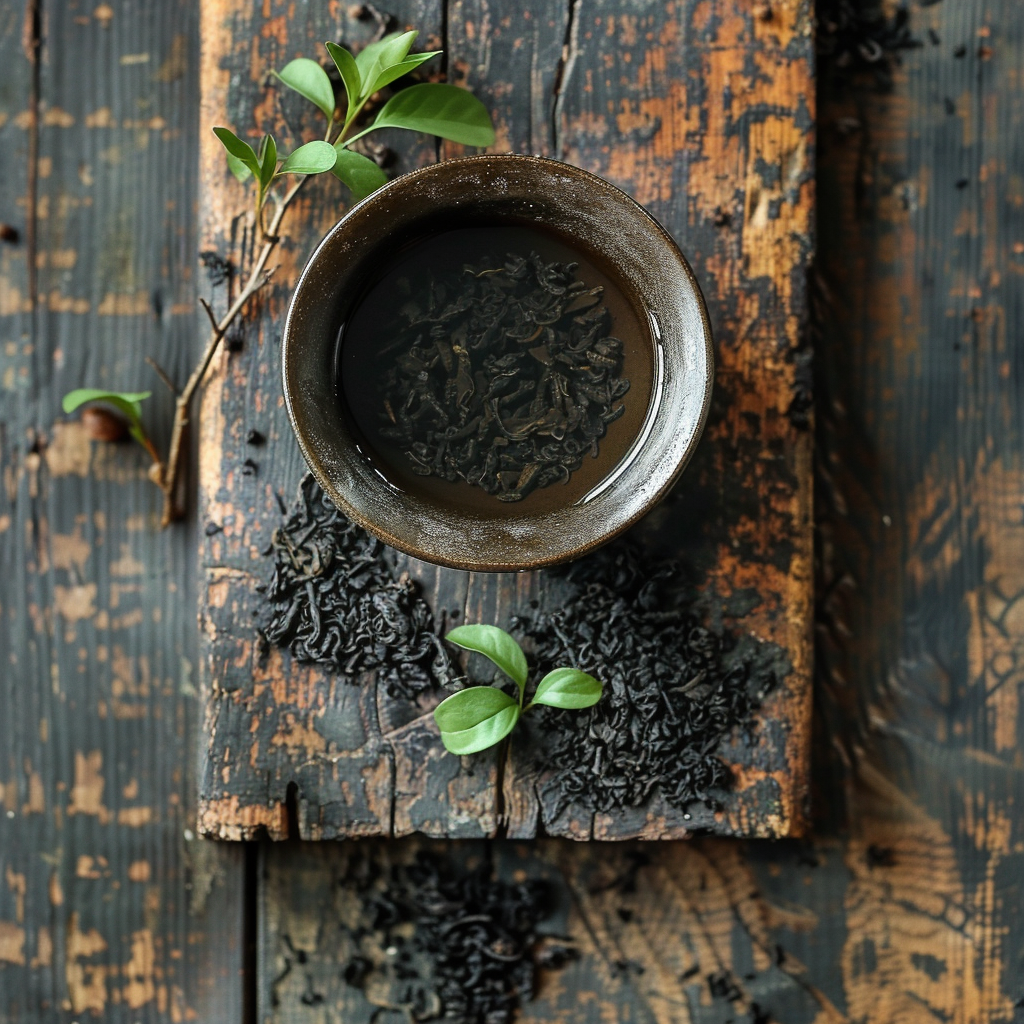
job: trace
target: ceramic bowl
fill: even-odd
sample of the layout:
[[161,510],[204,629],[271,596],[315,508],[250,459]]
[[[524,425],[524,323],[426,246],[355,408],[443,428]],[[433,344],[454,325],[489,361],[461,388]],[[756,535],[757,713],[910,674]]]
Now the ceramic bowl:
[[[609,182],[574,166],[546,159],[513,155],[484,155],[446,161],[400,176],[351,209],[325,237],[306,265],[290,303],[283,339],[283,388],[289,416],[305,460],[326,494],[354,521],[392,546],[427,561],[464,570],[505,571],[533,569],[577,558],[629,528],[671,489],[697,446],[709,406],[713,375],[712,339],[706,308],[692,269],[670,236],[643,208]],[[617,273],[619,286],[650,331],[654,371],[652,393],[643,427],[629,454],[600,487],[574,503],[536,513],[497,500],[494,516],[474,513],[399,490],[381,476],[363,454],[342,405],[335,377],[339,324],[388,251],[441,229],[512,222],[544,227],[585,253],[593,253]]]

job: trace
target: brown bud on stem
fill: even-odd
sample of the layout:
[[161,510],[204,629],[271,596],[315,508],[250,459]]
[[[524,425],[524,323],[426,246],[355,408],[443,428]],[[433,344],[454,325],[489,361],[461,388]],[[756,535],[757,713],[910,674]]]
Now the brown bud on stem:
[[103,408],[93,406],[87,408],[82,412],[81,420],[89,437],[94,440],[108,442],[117,442],[125,439],[128,434],[128,427],[124,419],[111,411]]

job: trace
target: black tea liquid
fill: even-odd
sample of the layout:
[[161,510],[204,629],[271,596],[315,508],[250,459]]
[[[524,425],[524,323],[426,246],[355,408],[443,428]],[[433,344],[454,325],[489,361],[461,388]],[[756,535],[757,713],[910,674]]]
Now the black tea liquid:
[[336,388],[362,448],[376,470],[395,487],[435,502],[486,515],[543,512],[583,500],[622,464],[641,433],[651,402],[655,352],[650,330],[612,277],[592,258],[547,231],[514,223],[443,231],[410,244],[383,266],[351,307],[339,333]]

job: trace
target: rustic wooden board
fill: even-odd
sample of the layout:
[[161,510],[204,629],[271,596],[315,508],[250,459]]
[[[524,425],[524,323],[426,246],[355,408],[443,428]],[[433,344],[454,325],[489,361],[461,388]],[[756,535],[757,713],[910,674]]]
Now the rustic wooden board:
[[[678,489],[635,533],[648,550],[680,557],[697,579],[697,606],[714,626],[765,641],[788,670],[763,709],[754,743],[730,742],[722,753],[733,765],[737,783],[723,811],[652,806],[609,817],[572,805],[557,815],[529,767],[513,761],[499,805],[493,754],[459,762],[444,753],[426,703],[412,709],[384,699],[370,680],[355,688],[275,651],[261,659],[251,619],[268,568],[258,555],[281,518],[277,494],[290,498],[304,469],[281,406],[278,357],[281,318],[298,268],[341,209],[335,182],[315,182],[294,212],[280,266],[237,355],[222,354],[203,401],[201,455],[201,521],[220,529],[203,541],[206,739],[200,771],[200,821],[203,834],[225,838],[302,836],[315,839],[415,833],[453,837],[561,835],[576,838],[683,837],[695,830],[779,837],[800,831],[806,787],[810,706],[811,438],[805,417],[791,415],[806,377],[805,272],[811,245],[813,118],[810,5],[803,0],[777,4],[770,21],[756,15],[746,0],[631,4],[509,5],[425,2],[391,4],[397,22],[437,36],[447,52],[449,77],[469,85],[497,115],[499,149],[546,153],[598,171],[636,196],[677,236],[705,285],[717,340],[716,404],[699,455]],[[244,134],[302,132],[302,101],[279,97],[266,72],[331,37],[359,44],[374,26],[356,21],[348,7],[269,0],[259,10],[241,0],[210,0],[203,4],[203,126],[225,123]],[[400,558],[399,565],[421,580],[435,612],[458,608],[466,620],[505,623],[533,599],[553,600],[547,577],[463,574]],[[244,264],[249,243],[243,191],[227,174],[218,142],[204,130],[202,141],[202,244]],[[434,146],[398,137],[399,171],[435,159]],[[259,452],[247,450],[244,437],[253,427],[269,437]],[[240,472],[247,456],[260,463],[254,476]],[[228,292],[223,284],[210,295],[221,306]]]
[[[903,53],[892,96],[823,89],[820,102],[818,344],[816,355],[818,465],[816,515],[821,538],[817,607],[813,840],[776,843],[699,838],[688,844],[491,844],[499,869],[559,879],[550,931],[564,929],[583,947],[583,960],[546,977],[519,1021],[709,1022],[767,1020],[796,1024],[933,1024],[937,1020],[993,1024],[1019,1022],[1024,994],[1024,915],[1020,914],[1024,858],[1021,685],[1024,450],[1020,397],[1024,375],[1024,200],[1018,172],[1024,161],[1024,101],[1019,86],[1024,57],[1024,12],[1014,0],[946,2],[911,7],[911,31],[925,45]],[[264,1016],[278,1023],[371,1019],[365,1001],[337,979],[337,882],[354,845],[266,844],[260,991]],[[619,874],[633,852],[647,856],[633,894],[597,888]],[[377,847],[374,858],[403,856],[401,843]],[[619,959],[633,960],[644,972],[614,970]],[[440,856],[461,844],[431,844]],[[285,937],[306,956],[301,968]]]
[[[115,1022],[241,1019],[242,860],[238,851],[212,848],[195,837],[193,771],[198,711],[193,543],[186,530],[159,533],[157,500],[139,451],[93,443],[59,412],[61,394],[85,383],[131,390],[160,386],[142,358],[151,354],[177,375],[186,370],[194,347],[194,148],[197,125],[197,10],[192,3],[168,2],[155,6],[31,2],[6,4],[0,14],[0,217],[19,232],[16,243],[0,242],[0,553],[5,579],[0,608],[0,1019],[6,1022],[97,1020]],[[171,403],[157,393],[147,420],[165,424]]]

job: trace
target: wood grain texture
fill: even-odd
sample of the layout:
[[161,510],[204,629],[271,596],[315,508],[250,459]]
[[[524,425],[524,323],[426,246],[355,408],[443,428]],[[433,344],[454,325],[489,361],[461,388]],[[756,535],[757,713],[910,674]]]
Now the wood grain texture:
[[910,25],[923,46],[902,55],[892,96],[830,95],[819,186],[831,215],[820,219],[820,248],[834,340],[819,370],[823,574],[819,590],[821,736],[829,748],[823,809],[851,832],[843,855],[851,876],[842,898],[846,933],[839,956],[851,1019],[1017,1020],[1024,975],[1019,888],[1024,862],[1019,806],[1024,790],[1021,768],[1021,574],[1024,527],[1020,501],[1024,444],[1020,400],[1024,369],[1023,245],[1024,201],[1018,171],[1022,161],[1024,21],[1019,3],[986,1],[916,8]]
[[[0,15],[0,219],[17,229],[17,243],[0,243],[0,553],[6,582],[0,597],[0,808],[0,1020],[7,1022],[101,1019],[113,1022],[237,1019],[240,1013],[241,862],[237,852],[201,846],[194,834],[194,749],[198,716],[194,577],[188,533],[156,530],[157,503],[139,450],[89,442],[80,425],[60,415],[61,394],[84,383],[136,390],[156,380],[142,358],[151,354],[179,378],[189,365],[194,329],[193,281],[197,48],[195,7],[175,0],[154,8],[42,2],[6,5]],[[170,396],[157,393],[145,418],[154,425],[167,420]]]
[[[707,1022],[769,1020],[794,1024],[935,1024],[1009,1024],[1020,1020],[1024,986],[1024,950],[1021,732],[1024,450],[1020,398],[1024,376],[1024,198],[1019,177],[1024,145],[1024,11],[1012,0],[911,5],[911,30],[924,46],[901,54],[892,95],[835,90],[827,79],[820,94],[819,261],[815,291],[822,329],[816,356],[818,565],[813,830],[805,842],[743,842],[703,837],[686,844],[489,844],[496,864],[557,880],[550,931],[565,929],[582,947],[582,961],[546,977],[520,1021]],[[315,905],[309,893],[331,893],[354,846],[265,845],[266,923],[261,959],[263,1008],[273,1021],[370,1020],[370,1011],[330,970],[339,949],[336,903]],[[647,856],[632,894],[604,884],[620,875],[633,853]],[[307,956],[305,968],[279,979],[290,954],[284,935]],[[373,857],[403,856],[401,844],[389,843]],[[447,856],[452,844],[431,844],[432,852]]]
[[[603,174],[648,205],[679,240],[705,285],[718,342],[715,407],[699,455],[678,489],[634,533],[651,552],[678,558],[695,578],[695,606],[715,628],[761,640],[783,677],[763,709],[754,743],[729,742],[722,751],[737,779],[723,811],[652,805],[609,817],[572,805],[556,815],[547,780],[514,758],[498,805],[493,753],[460,762],[444,753],[426,700],[414,708],[386,700],[369,679],[357,688],[275,652],[261,659],[251,621],[259,598],[253,589],[267,572],[257,555],[280,520],[275,492],[291,498],[303,468],[279,399],[279,324],[299,266],[340,210],[336,182],[314,182],[291,217],[288,243],[239,354],[221,356],[203,404],[201,518],[219,528],[203,545],[208,740],[201,766],[200,819],[204,834],[225,838],[289,835],[288,786],[294,785],[297,835],[315,839],[417,833],[443,837],[560,835],[574,838],[685,837],[695,830],[778,837],[799,832],[804,815],[810,714],[811,434],[790,412],[806,360],[804,275],[811,245],[813,120],[810,5],[800,0],[779,4],[770,23],[758,19],[744,1],[615,3],[497,5],[460,1],[447,4],[404,3],[390,7],[398,23],[445,36],[449,78],[470,86],[497,115],[499,148],[553,155]],[[269,0],[260,11],[238,0],[204,2],[203,124],[226,123],[249,137],[262,130],[309,132],[300,103],[267,85],[266,71],[332,37],[358,45],[369,32],[345,8]],[[396,567],[420,580],[436,614],[456,609],[466,620],[505,623],[532,600],[557,602],[559,591],[548,575],[465,575],[399,557]],[[220,249],[243,266],[251,245],[242,189],[227,174],[217,140],[202,134],[203,247]],[[435,158],[433,145],[395,135],[399,172]],[[268,446],[253,454],[243,443],[250,427],[268,435]],[[247,455],[260,462],[255,476],[240,473]]]

